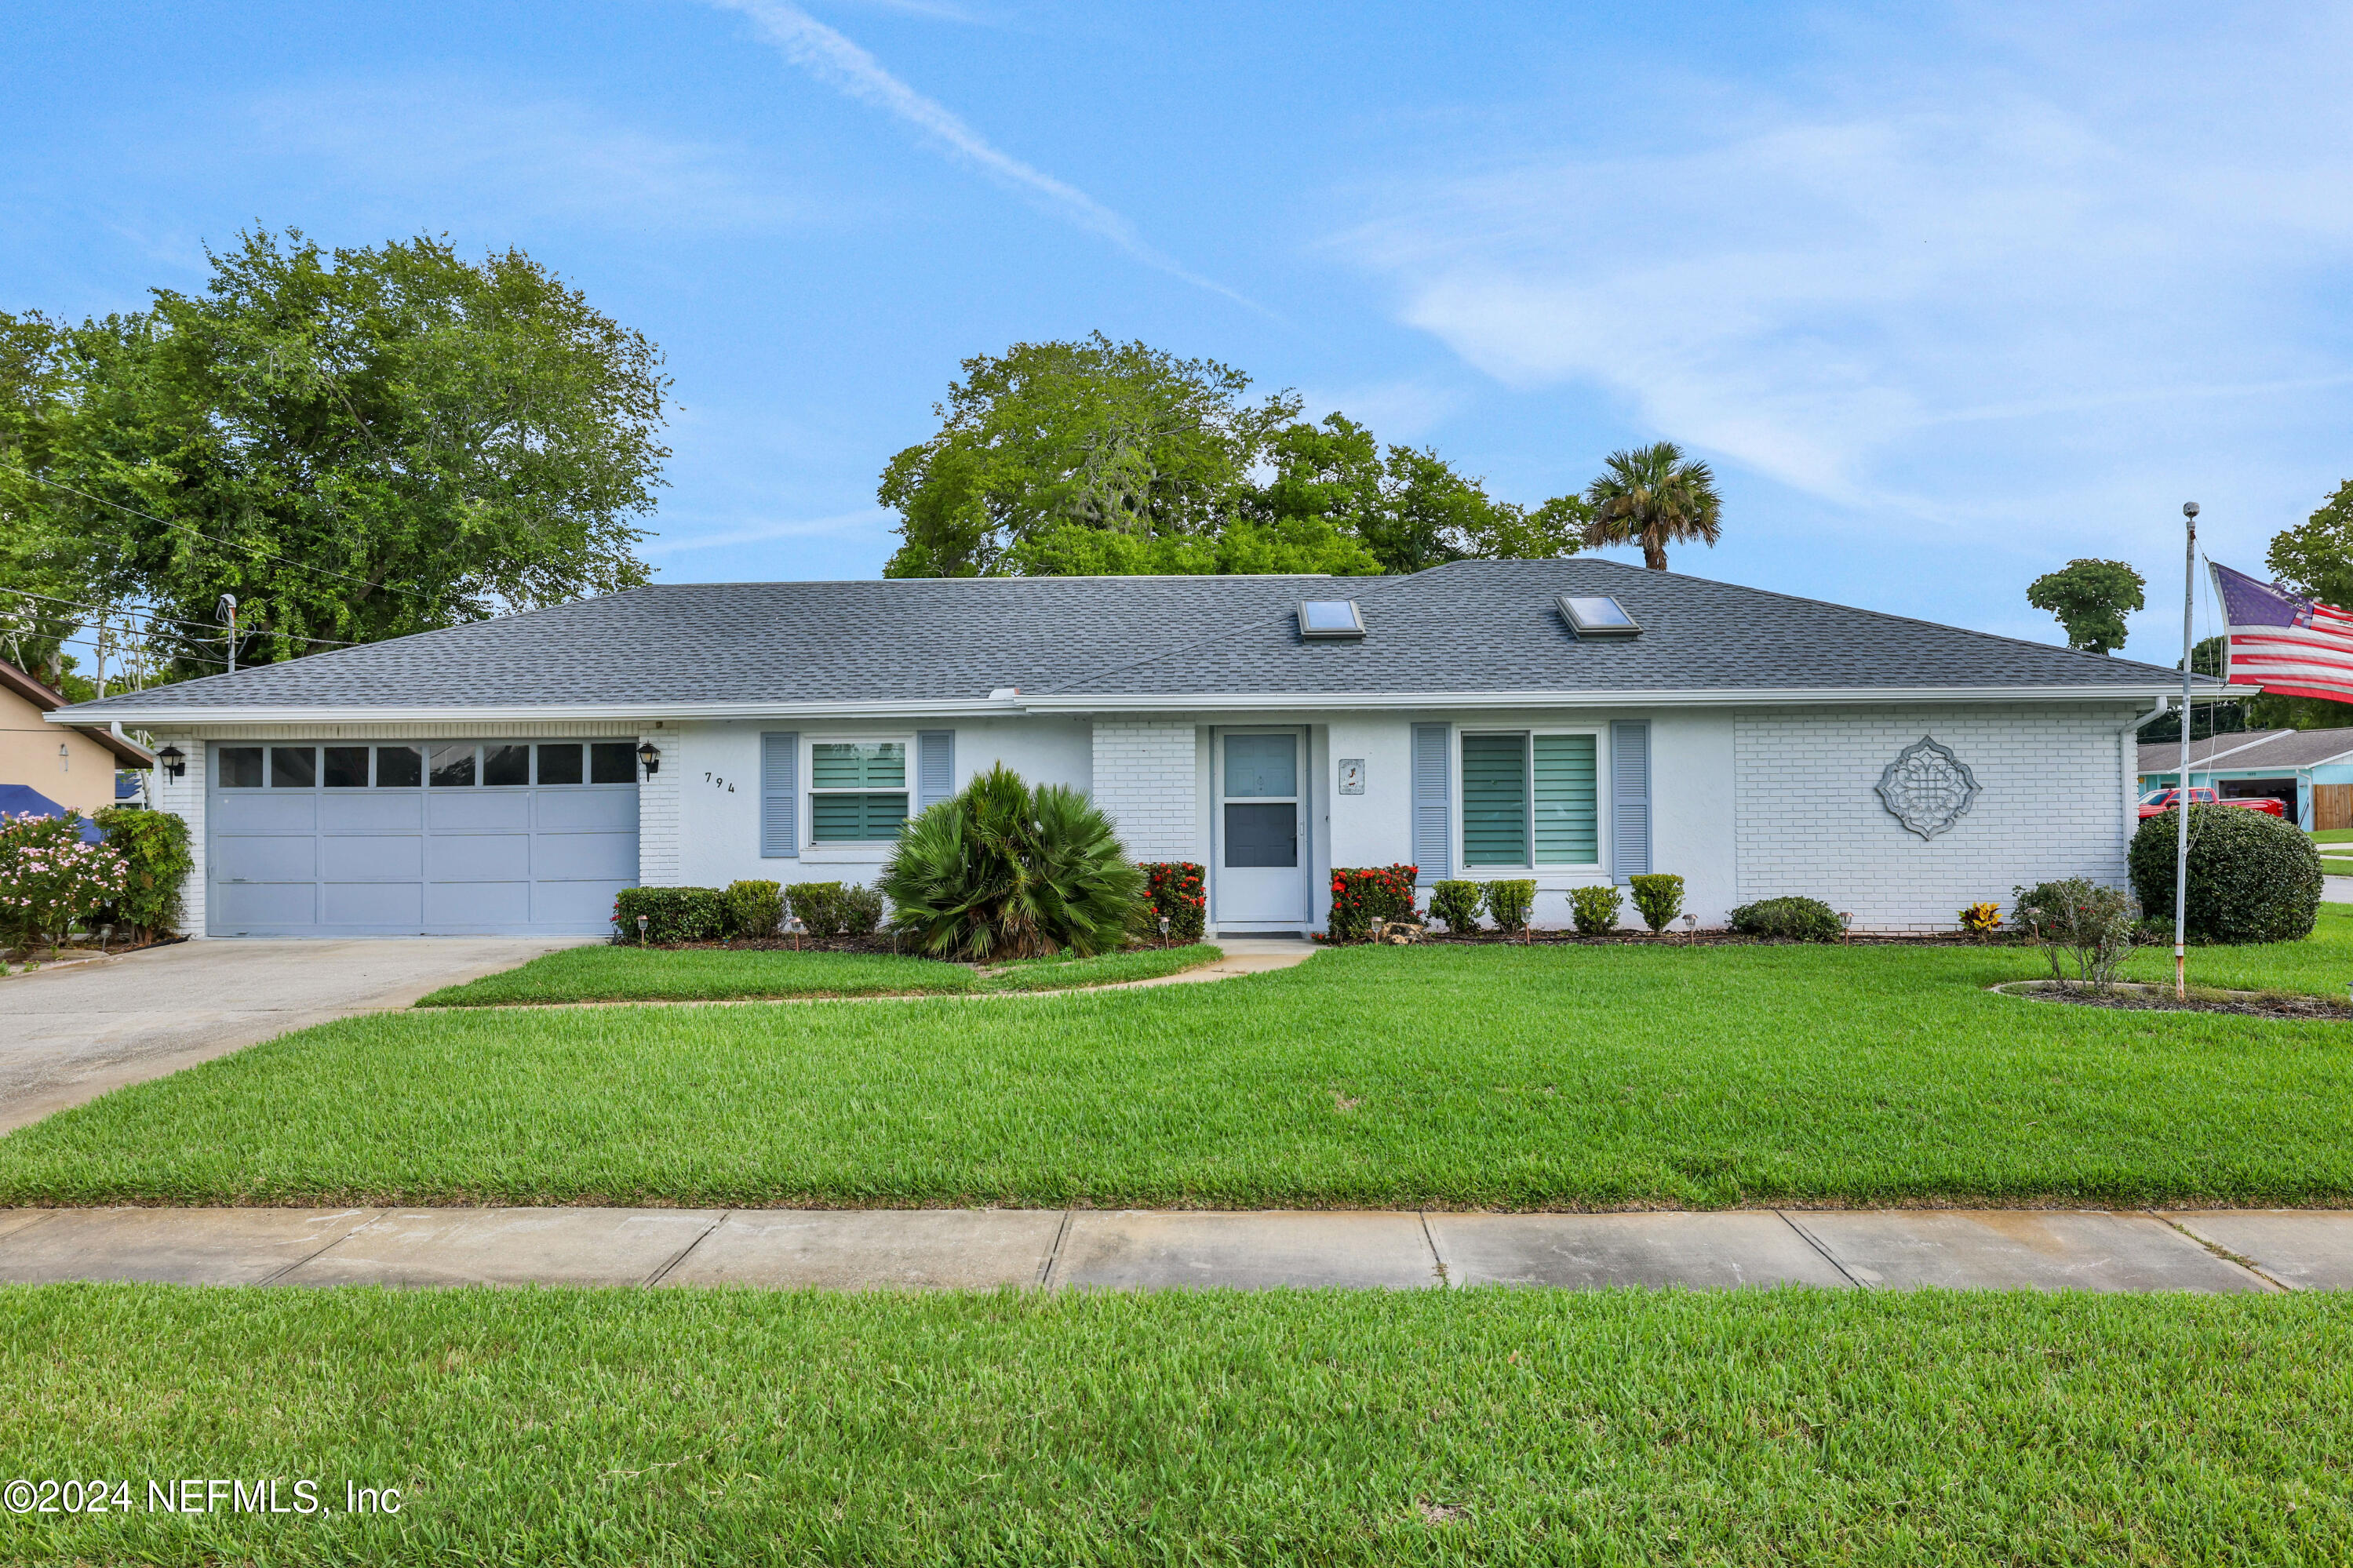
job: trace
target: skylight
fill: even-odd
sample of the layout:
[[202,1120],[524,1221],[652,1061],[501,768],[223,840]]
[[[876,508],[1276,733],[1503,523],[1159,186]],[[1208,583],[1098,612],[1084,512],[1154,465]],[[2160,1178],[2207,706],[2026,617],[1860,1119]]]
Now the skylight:
[[1578,638],[1630,638],[1640,635],[1641,627],[1613,597],[1561,595],[1558,600],[1561,614]]
[[1365,634],[1365,626],[1356,603],[1352,600],[1309,600],[1301,602],[1298,614],[1301,637],[1307,638],[1361,638]]

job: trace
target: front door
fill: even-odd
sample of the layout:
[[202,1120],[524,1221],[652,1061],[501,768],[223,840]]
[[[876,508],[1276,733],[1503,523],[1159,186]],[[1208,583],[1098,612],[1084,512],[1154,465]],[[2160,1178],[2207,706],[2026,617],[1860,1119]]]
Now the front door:
[[1215,770],[1219,789],[1213,897],[1216,921],[1221,927],[1303,928],[1308,919],[1305,864],[1304,735],[1297,730],[1219,731]]

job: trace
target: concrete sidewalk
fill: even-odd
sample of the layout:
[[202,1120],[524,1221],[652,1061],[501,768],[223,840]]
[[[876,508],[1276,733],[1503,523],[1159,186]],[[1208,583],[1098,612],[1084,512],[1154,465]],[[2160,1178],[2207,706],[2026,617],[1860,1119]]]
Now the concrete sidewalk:
[[834,1289],[1455,1287],[1481,1284],[1723,1288],[1798,1283],[1831,1289],[1936,1287],[2222,1293],[2353,1288],[2353,1212],[2228,1210],[2167,1213],[2024,1210],[1742,1211],[1587,1214],[1026,1210],[681,1210],[574,1207],[542,1209],[26,1209],[0,1211],[0,1283],[130,1280],[204,1284],[695,1286]]

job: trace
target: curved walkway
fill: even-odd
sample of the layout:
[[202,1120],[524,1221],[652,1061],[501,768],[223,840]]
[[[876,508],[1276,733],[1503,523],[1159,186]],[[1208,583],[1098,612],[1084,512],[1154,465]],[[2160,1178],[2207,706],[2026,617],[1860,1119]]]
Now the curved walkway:
[[1724,1288],[1795,1284],[1838,1289],[1916,1287],[2248,1293],[2353,1287],[2353,1211],[2185,1212],[1883,1210],[1562,1214],[1035,1210],[693,1210],[572,1207],[444,1209],[114,1208],[0,1211],[0,1283],[121,1280],[221,1285],[734,1286],[774,1289],[1349,1288],[1408,1289],[1495,1284],[1565,1287]]
[[1035,990],[922,992],[695,998],[651,997],[548,1002],[520,1002],[438,1005],[427,1011],[456,1014],[527,1010],[568,1010],[600,1008],[783,1005],[843,1002],[860,1003],[1054,997],[1214,981],[1298,966],[1323,949],[1305,942],[1238,938],[1218,943],[1224,954],[1218,960],[1172,973],[1145,979]]

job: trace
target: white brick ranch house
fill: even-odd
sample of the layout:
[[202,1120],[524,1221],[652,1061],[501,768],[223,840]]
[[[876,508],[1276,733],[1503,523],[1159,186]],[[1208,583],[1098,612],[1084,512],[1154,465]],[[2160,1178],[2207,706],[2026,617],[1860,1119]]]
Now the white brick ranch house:
[[1333,867],[1414,862],[1423,879],[1534,878],[1539,925],[1566,924],[1567,889],[1653,869],[1679,873],[1703,924],[1757,897],[1805,893],[1852,912],[1859,929],[1949,928],[1959,906],[2055,876],[2123,880],[2141,724],[2163,710],[2179,676],[2163,668],[1592,559],[1453,563],[1409,576],[997,579],[661,585],[62,709],[54,722],[142,726],[179,757],[155,794],[196,829],[189,921],[206,935],[602,932],[617,889],[750,879],[871,881],[902,820],[994,763],[1092,793],[1137,858],[1206,864],[1213,929],[1229,933],[1316,929]]

